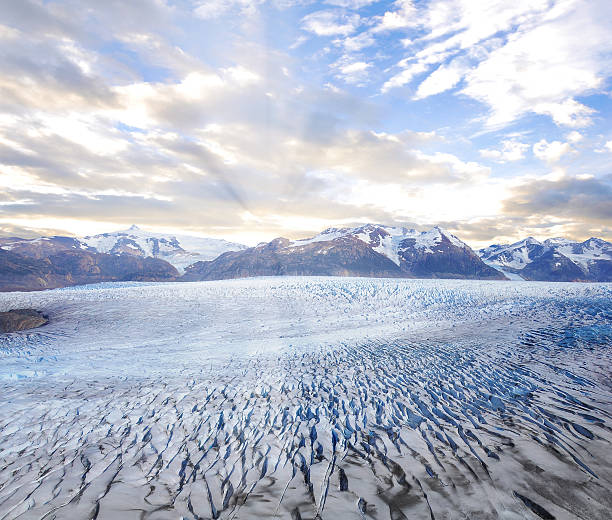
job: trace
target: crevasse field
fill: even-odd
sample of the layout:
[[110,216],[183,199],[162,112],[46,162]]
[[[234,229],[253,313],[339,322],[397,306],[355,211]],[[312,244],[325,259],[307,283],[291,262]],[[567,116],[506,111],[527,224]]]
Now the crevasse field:
[[0,337],[0,519],[244,519],[267,518],[310,519],[610,519],[612,514],[612,285],[321,278],[264,278],[258,279],[176,284],[106,284],[34,293],[0,293],[0,310],[31,306],[49,314],[52,322],[44,328]]

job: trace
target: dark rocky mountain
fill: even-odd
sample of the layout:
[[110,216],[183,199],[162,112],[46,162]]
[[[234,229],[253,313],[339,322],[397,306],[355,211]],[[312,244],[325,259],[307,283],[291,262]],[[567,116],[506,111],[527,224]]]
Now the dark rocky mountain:
[[49,321],[48,317],[41,312],[34,309],[13,309],[6,312],[0,312],[0,332],[9,333],[32,329],[46,325]]
[[455,278],[506,279],[500,272],[484,264],[470,248],[456,237],[438,228],[426,232],[369,224],[358,228],[328,229],[309,239],[292,241],[282,238],[241,251],[224,253],[212,261],[199,262],[187,268],[183,279],[187,281],[235,278],[251,276],[307,275],[397,277]]
[[51,263],[47,260],[37,259],[19,255],[10,251],[0,249],[0,289],[4,291],[33,290],[60,287],[68,285],[66,278],[53,270]]
[[405,276],[398,266],[386,257],[374,251],[366,244],[354,237],[347,236],[337,238],[332,241],[306,244],[294,246],[288,239],[282,238],[239,252],[226,252],[213,261],[199,262],[187,268],[183,279],[187,281],[238,278],[254,276],[307,275],[397,277]]
[[570,259],[550,248],[546,248],[520,271],[520,275],[526,280],[553,281],[561,281],[565,282],[574,281],[582,281],[587,279],[585,273],[574,263]]
[[76,249],[66,249],[57,251],[44,258],[30,257],[0,248],[0,291],[25,291],[46,289],[108,281],[170,281],[176,279],[179,275],[178,271],[170,264],[162,260],[154,258],[142,258],[130,255],[112,255]]
[[479,251],[480,256],[484,262],[514,279],[546,281],[590,281],[607,282],[612,281],[612,244],[598,238],[591,238],[583,242],[575,242],[561,238],[548,239],[542,242],[530,237],[513,244],[493,245]]
[[5,238],[0,236],[0,247],[5,250],[9,250],[14,253],[24,256],[37,259],[42,259],[65,250],[90,250],[95,252],[95,249],[90,248],[77,239],[72,237],[60,236],[54,236],[50,237],[44,237],[32,239],[26,239],[15,237]]

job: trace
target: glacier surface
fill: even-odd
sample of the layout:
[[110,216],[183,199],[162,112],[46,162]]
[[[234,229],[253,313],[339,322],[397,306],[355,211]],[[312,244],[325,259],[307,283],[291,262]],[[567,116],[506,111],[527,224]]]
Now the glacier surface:
[[0,311],[29,306],[49,314],[52,322],[44,328],[0,337],[0,519],[51,519],[284,518],[293,519],[437,519],[610,518],[612,478],[612,284],[327,278],[295,277],[187,283],[110,283],[33,293],[0,293]]

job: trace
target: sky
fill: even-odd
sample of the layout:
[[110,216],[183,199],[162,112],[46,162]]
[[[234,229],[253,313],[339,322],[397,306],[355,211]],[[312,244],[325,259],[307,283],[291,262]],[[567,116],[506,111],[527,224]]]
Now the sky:
[[399,0],[392,2],[365,0],[104,0],[3,0],[0,6],[0,235],[29,236],[52,234],[84,235],[137,226],[152,231],[199,234],[252,244],[282,236],[301,239],[327,228],[370,222],[425,229],[440,224],[474,247],[513,241],[526,237],[612,238],[612,37],[612,3],[607,0]]

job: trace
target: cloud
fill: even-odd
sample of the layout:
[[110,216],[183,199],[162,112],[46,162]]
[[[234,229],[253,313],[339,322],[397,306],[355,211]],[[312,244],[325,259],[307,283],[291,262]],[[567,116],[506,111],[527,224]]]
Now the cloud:
[[419,86],[415,95],[415,99],[421,99],[444,92],[456,86],[461,80],[465,73],[466,69],[465,65],[458,62],[452,62],[448,65],[440,66],[423,81]]
[[562,237],[577,241],[583,241],[594,236],[602,238],[608,241],[612,240],[612,227],[605,221],[586,221],[569,217],[558,217],[539,214],[533,215],[508,215],[503,215],[470,219],[442,221],[437,222],[440,226],[451,231],[475,249],[487,247],[492,244],[508,244],[530,236],[543,241],[552,237]]
[[440,221],[439,225],[460,237],[464,241],[476,249],[488,246],[492,244],[509,243],[516,241],[527,236],[539,235],[541,233],[547,233],[547,231],[540,228],[533,228],[525,217],[497,216],[491,217],[483,217],[461,220]]
[[325,3],[330,5],[352,9],[359,9],[377,2],[381,0],[325,0]]
[[50,236],[63,235],[67,231],[63,230],[45,228],[45,229],[10,224],[4,224],[0,222],[0,237],[37,238],[43,236]]
[[583,140],[583,136],[580,132],[573,130],[575,131],[572,131],[566,135],[566,139],[571,143],[577,143]]
[[487,158],[492,159],[499,163],[512,162],[520,160],[525,158],[525,152],[530,148],[529,144],[523,143],[513,139],[506,139],[501,142],[502,146],[501,150],[495,149],[483,149],[479,150],[480,156]]
[[207,0],[196,7],[194,10],[196,16],[205,20],[218,18],[236,9],[241,15],[251,15],[255,13],[259,5],[263,4],[266,0]]
[[415,98],[422,99],[454,88],[463,83],[459,93],[483,103],[490,110],[485,123],[490,127],[505,126],[530,113],[548,116],[559,126],[581,128],[591,124],[595,110],[575,98],[601,91],[605,85],[604,81],[612,72],[612,48],[607,29],[612,21],[612,9],[609,3],[601,1],[587,3],[553,0],[505,2],[501,0],[484,4],[463,0],[440,0],[419,5],[417,14],[402,15],[404,6],[387,13],[397,27],[408,27],[425,35],[407,41],[409,57],[397,63],[401,71],[383,83],[382,92],[408,84],[420,73],[431,70],[418,88]]
[[[279,231],[284,217],[297,219],[315,214],[332,222],[355,220],[390,221],[409,217],[397,211],[406,205],[399,200],[392,211],[385,207],[389,193],[429,193],[427,183],[469,185],[488,176],[488,170],[449,154],[422,154],[417,148],[436,139],[432,133],[402,132],[386,133],[363,129],[377,126],[378,113],[369,100],[356,98],[341,91],[300,84],[289,71],[286,56],[272,54],[251,46],[248,54],[236,55],[231,64],[213,68],[200,64],[174,70],[175,78],[110,85],[100,82],[112,102],[106,104],[38,105],[36,100],[27,100],[28,112],[0,119],[0,161],[5,167],[0,175],[1,199],[0,220],[39,222],[49,228],[51,222],[85,220],[106,221],[114,225],[133,223],[191,229],[240,229],[245,222],[257,222],[261,233]],[[339,71],[348,81],[368,71],[370,64],[358,61],[339,62]],[[147,52],[167,54],[167,47],[145,44]],[[376,200],[366,201],[366,195],[375,191],[381,194]],[[43,83],[40,97],[49,99]]]
[[360,24],[360,18],[358,14],[349,14],[343,11],[337,10],[324,10],[311,13],[302,18],[302,28],[307,31],[313,33],[318,36],[325,36],[348,35],[354,32]]
[[612,219],[612,178],[576,177],[565,176],[557,180],[533,180],[523,183],[515,188],[511,197],[504,201],[504,210],[511,215],[552,218],[571,220],[578,222],[587,222],[601,226],[608,226]]
[[373,30],[376,32],[381,32],[392,31],[416,25],[415,20],[417,13],[412,1],[410,0],[398,0],[392,4],[397,9],[387,11],[381,16],[377,18],[377,23]]
[[365,31],[358,35],[342,39],[334,40],[334,44],[343,46],[346,52],[357,52],[375,44],[376,40],[369,31]]
[[[604,20],[610,17],[610,9],[602,6],[602,12],[595,14],[595,9],[583,4],[572,9],[556,9],[543,19],[542,23],[526,26],[509,35],[507,42],[487,55],[465,78],[466,85],[461,92],[488,105],[492,109],[487,123],[492,126],[507,124],[530,112],[550,116],[559,126],[582,127],[589,124],[594,110],[575,100],[574,96],[592,92],[602,87],[604,77],[609,73],[612,63],[604,56],[609,45],[606,35]],[[588,40],[581,36],[586,31],[590,32]]]
[[400,87],[410,83],[418,75],[426,71],[428,68],[425,64],[418,62],[420,63],[414,63],[393,76],[382,85],[381,92],[385,93],[394,88]]
[[[554,1],[477,4],[468,1],[394,2],[390,7],[365,0],[330,0],[321,8],[309,3],[278,0],[267,5],[239,0],[202,2],[59,0],[55,2],[27,0],[7,4],[0,32],[4,52],[0,56],[0,223],[21,228],[65,229],[84,221],[89,226],[135,224],[234,235],[244,227],[261,238],[354,221],[436,223],[440,220],[465,225],[479,221],[507,228],[510,221],[520,230],[536,227],[538,218],[552,229],[603,229],[601,222],[558,213],[528,215],[517,210],[532,181],[517,180],[511,164],[504,167],[504,177],[495,175],[481,157],[507,163],[528,159],[525,131],[506,135],[499,144],[475,151],[462,134],[465,122],[506,125],[529,113],[541,114],[568,128],[564,143],[543,124],[533,128],[534,156],[549,162],[561,160],[573,149],[582,153],[586,143],[603,142],[597,113],[584,93],[598,92],[607,73],[602,26],[607,19],[605,4],[595,20],[589,6]],[[462,96],[460,102],[449,107],[444,96],[428,102],[428,98],[443,91]],[[574,176],[576,190],[595,180]],[[403,86],[404,97],[379,95]],[[453,130],[438,127],[448,124],[447,109],[452,113]],[[596,44],[581,37],[585,25]],[[538,182],[561,182],[559,175]],[[592,123],[582,131],[568,130]],[[539,194],[541,185],[530,185]]]
[[364,81],[368,76],[368,72],[372,65],[369,63],[362,61],[352,61],[349,57],[344,57],[338,62],[332,65],[337,71],[337,77],[341,78],[345,82],[355,84]]
[[548,142],[546,139],[542,139],[533,145],[533,152],[536,157],[546,162],[551,163],[558,162],[561,158],[572,150],[572,149],[569,143],[563,143],[559,141]]

